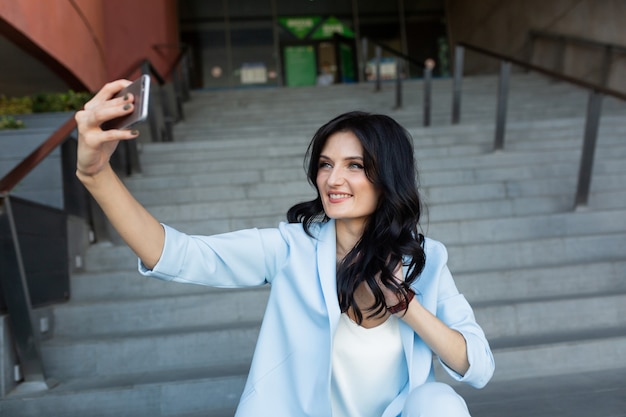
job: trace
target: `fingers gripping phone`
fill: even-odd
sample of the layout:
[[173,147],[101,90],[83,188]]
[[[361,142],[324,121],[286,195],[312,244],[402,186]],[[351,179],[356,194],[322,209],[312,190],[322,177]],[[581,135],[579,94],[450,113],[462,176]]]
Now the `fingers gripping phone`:
[[134,109],[132,113],[104,122],[101,126],[102,130],[117,129],[127,129],[147,119],[148,111],[150,87],[150,77],[144,74],[139,78],[116,94],[115,98],[122,97],[127,93],[132,93],[134,97]]

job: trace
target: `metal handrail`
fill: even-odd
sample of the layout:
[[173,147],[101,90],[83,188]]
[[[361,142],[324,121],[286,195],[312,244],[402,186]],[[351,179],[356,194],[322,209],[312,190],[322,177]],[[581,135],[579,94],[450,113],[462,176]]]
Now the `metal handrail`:
[[[27,175],[52,152],[65,141],[76,127],[74,116],[72,116],[60,127],[45,141],[23,160],[3,177],[0,180],[0,196],[8,193]],[[144,73],[152,75],[160,85],[166,84],[166,78],[160,74],[151,62],[147,59],[142,59],[137,61],[125,72],[123,77],[126,78],[130,76],[138,70],[143,70]],[[180,64],[185,55],[181,52],[175,61],[173,66],[168,70],[167,74],[172,74],[176,69],[176,65]]]
[[73,117],[70,118],[60,127],[43,143],[3,177],[0,180],[0,197],[6,195],[43,160],[69,137],[71,133],[76,127],[76,123]]
[[541,67],[519,59],[464,42],[459,42],[455,47],[454,84],[453,89],[452,116],[452,123],[456,124],[460,122],[461,87],[463,70],[464,50],[469,49],[489,57],[499,60],[501,64],[498,91],[494,150],[502,150],[504,146],[504,139],[506,119],[506,112],[511,64],[514,64],[526,70],[534,71],[552,78],[566,82],[589,91],[583,144],[575,198],[574,209],[579,209],[587,205],[588,201],[596,142],[601,111],[602,97],[610,96],[626,102],[626,94],[595,84]]
[[395,94],[395,104],[394,109],[399,109],[403,106],[402,85],[402,74],[405,62],[409,62],[423,70],[424,87],[423,100],[423,126],[430,126],[431,116],[432,71],[434,67],[434,60],[428,59],[423,63],[383,43],[369,40],[367,37],[362,39],[363,50],[365,50],[368,41],[375,45],[376,76],[375,81],[375,92],[381,91],[381,70],[380,70],[382,55],[382,49],[399,58],[396,65]]
[[[11,197],[11,190],[58,147],[67,148],[68,140],[77,126],[73,115],[46,140],[18,164],[6,175],[0,179],[0,225],[10,233],[10,243],[4,253],[14,270],[18,271],[17,277],[6,275],[4,268],[0,280],[9,315],[17,357],[21,365],[24,382],[30,384],[32,389],[44,390],[52,387],[55,383],[47,378],[41,356],[40,341],[41,336],[35,321],[24,264],[20,250],[18,234],[12,201],[17,199]],[[139,162],[136,144],[136,140],[124,141],[124,146],[119,146],[113,157],[123,151],[125,160],[123,164],[127,175],[139,169]],[[104,226],[104,214],[97,210],[94,203],[87,203],[87,216],[94,232],[98,233],[98,237],[106,235],[107,231]],[[141,69],[145,73],[150,73],[162,86],[166,81],[148,60],[141,60],[139,65],[135,65],[127,71],[126,78]],[[76,155],[70,156],[62,152],[63,164],[72,163],[74,168],[67,168],[74,172]],[[184,62],[181,51],[172,67],[168,70],[168,74],[173,74],[177,70],[176,66]],[[165,115],[166,125],[173,122],[170,111],[170,115]],[[170,127],[167,128],[168,139],[172,140]],[[177,100],[184,95],[176,91]],[[66,205],[64,212],[66,216],[70,211]],[[182,105],[178,116],[182,118]],[[112,166],[116,158],[112,158]],[[68,192],[64,186],[64,194]],[[155,115],[149,115],[153,120]],[[166,102],[163,107],[167,109]]]
[[486,56],[502,61],[509,62],[527,70],[532,71],[575,85],[584,89],[596,91],[604,95],[611,96],[622,100],[626,100],[626,94],[617,90],[610,89],[581,79],[563,74],[525,61],[511,56],[503,54],[481,47],[464,42],[458,42],[456,47],[462,47],[479,53]]

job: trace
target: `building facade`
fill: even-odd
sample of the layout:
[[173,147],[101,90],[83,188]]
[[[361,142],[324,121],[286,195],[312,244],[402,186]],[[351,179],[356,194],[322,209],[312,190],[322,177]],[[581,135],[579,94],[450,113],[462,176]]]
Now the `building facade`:
[[[445,76],[451,71],[452,46],[459,41],[464,41],[594,82],[603,79],[609,87],[624,91],[626,87],[626,56],[616,45],[626,47],[626,32],[620,20],[626,12],[624,0],[554,0],[548,1],[530,0],[394,0],[387,2],[372,0],[132,0],[13,0],[0,3],[0,94],[15,95],[44,90],[83,89],[94,91],[107,81],[123,76],[139,60],[147,58],[162,72],[166,73],[181,45],[187,45],[192,53],[194,66],[193,86],[197,88],[233,88],[251,86],[291,86],[362,81],[369,76],[376,41],[420,63],[429,58],[436,61],[435,74]],[[564,44],[545,38],[530,48],[530,32],[538,30],[573,37],[581,37],[610,47]],[[466,58],[465,73],[494,73],[498,64],[486,58],[469,54]],[[395,77],[394,53],[384,52],[384,76]],[[405,68],[404,76],[421,77],[421,69],[415,65]]]
[[[441,45],[447,45],[444,2],[439,0],[400,0],[385,2],[369,0],[179,0],[179,11],[181,41],[192,46],[196,68],[194,84],[199,87],[232,87],[250,84],[295,86],[316,84],[326,76],[334,82],[353,82],[363,78],[367,69],[366,62],[373,57],[374,42],[380,42],[419,61],[437,57]],[[421,71],[413,67],[413,75],[421,75]],[[361,38],[369,39],[369,43],[362,43]]]

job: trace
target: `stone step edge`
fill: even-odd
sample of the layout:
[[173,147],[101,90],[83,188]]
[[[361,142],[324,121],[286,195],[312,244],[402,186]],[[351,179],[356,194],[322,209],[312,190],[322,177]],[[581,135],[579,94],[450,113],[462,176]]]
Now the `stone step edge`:
[[223,368],[217,367],[204,368],[196,367],[188,369],[180,368],[168,370],[161,370],[147,373],[125,374],[76,378],[66,381],[59,381],[58,385],[47,391],[27,393],[22,393],[18,390],[10,394],[5,399],[37,398],[52,395],[71,395],[78,392],[108,390],[133,389],[139,385],[153,385],[185,383],[210,379],[227,379],[241,377],[245,379],[249,370],[249,365],[232,365]]
[[131,340],[140,341],[151,338],[169,337],[173,337],[198,333],[207,334],[214,332],[245,331],[259,331],[261,326],[261,318],[258,320],[249,320],[238,322],[227,322],[215,324],[149,330],[140,332],[138,331],[100,334],[90,334],[83,337],[74,337],[70,335],[54,336],[43,342],[42,347],[61,348],[71,346],[78,344],[95,344],[105,342],[127,342]]
[[[210,152],[220,152],[238,149],[243,145],[255,145],[260,146],[272,143],[290,146],[307,146],[307,136],[303,134],[301,125],[290,127],[265,127],[260,135],[258,129],[251,131],[225,127],[219,130],[221,137],[217,139],[199,139],[207,135],[205,130],[198,126],[197,130],[178,133],[187,136],[199,136],[194,140],[182,140],[170,142],[158,142],[142,143],[140,147],[142,154],[149,156],[159,156],[166,153],[176,152],[189,153],[193,151]],[[471,145],[492,144],[488,139],[493,135],[494,126],[485,127],[480,124],[482,131],[475,127],[457,131],[442,126],[427,130],[414,127],[409,129],[413,140],[414,146],[420,149],[437,149],[454,145]],[[515,143],[542,143],[546,140],[557,143],[563,143],[570,142],[573,136],[582,138],[582,126],[584,121],[575,120],[576,125],[562,126],[547,126],[526,126],[521,122],[516,126],[510,127],[507,131],[506,139]],[[602,125],[603,130],[598,133],[603,140],[603,146],[619,146],[619,134],[624,132],[626,128],[616,120],[609,125]],[[218,133],[215,127],[212,135]],[[465,132],[462,139],[458,137]],[[273,138],[280,134],[281,138]],[[558,127],[557,131],[546,129],[554,129]],[[315,132],[313,128],[310,137]],[[569,147],[574,148],[576,143]]]
[[541,297],[534,296],[527,298],[516,298],[471,302],[471,304],[474,310],[482,308],[486,308],[518,305],[523,304],[539,304],[553,302],[577,300],[585,300],[593,298],[616,297],[621,297],[626,296],[626,288],[621,288],[613,291],[605,291],[595,292],[579,293],[565,294],[561,296],[556,295]]
[[[51,306],[54,309],[63,309],[67,310],[87,308],[91,307],[98,308],[111,308],[115,307],[119,309],[139,303],[155,303],[160,304],[164,301],[175,299],[199,299],[229,296],[238,297],[243,293],[256,293],[260,297],[267,298],[271,290],[271,285],[265,285],[260,287],[223,289],[206,286],[207,291],[200,293],[160,294],[146,297],[137,297],[83,300],[75,302],[71,301]],[[564,301],[569,300],[609,297],[618,297],[626,295],[626,288],[619,288],[612,291],[593,291],[581,293],[577,292],[560,295],[554,295],[542,297],[533,296],[528,298],[523,297],[471,302],[471,306],[475,309],[526,304]],[[462,274],[455,274],[455,281],[462,280]]]
[[[103,341],[114,342],[134,340],[138,341],[151,338],[168,337],[198,333],[206,333],[245,330],[259,331],[262,320],[262,314],[257,320],[249,319],[238,321],[223,322],[181,327],[181,326],[119,332],[76,334],[64,334],[52,337],[44,342],[45,346],[63,347],[73,345],[77,343],[84,344],[98,343]],[[615,327],[608,323],[605,327],[598,328],[594,330],[586,329],[579,331],[568,330],[561,333],[542,333],[530,335],[511,336],[495,339],[494,344],[499,347],[518,346],[521,342],[525,345],[530,344],[528,340],[548,342],[585,339],[599,335],[613,335],[616,330],[626,337],[626,327]],[[626,291],[622,290],[617,292],[593,294],[586,296],[580,295],[548,298],[544,300],[534,299],[521,300],[509,303],[503,302],[472,303],[472,307],[475,313],[479,315],[481,308],[502,307],[530,304],[539,304],[545,302],[557,302],[562,301],[610,298],[617,298],[616,303],[626,295]]]
[[[227,296],[231,293],[238,296],[242,293],[258,293],[264,297],[270,290],[270,285],[265,285],[257,287],[248,287],[224,289],[216,287],[198,285],[182,283],[173,283],[174,285],[199,287],[202,290],[171,294],[157,294],[144,297],[108,298],[81,300],[74,301],[70,298],[67,302],[53,305],[52,308],[80,308],[90,306],[105,306],[108,304],[133,304],[137,302],[157,302],[169,300],[173,298],[189,298],[216,297]],[[128,278],[133,280],[133,277]]]
[[[157,300],[180,296],[206,296],[217,295],[221,289],[207,286],[196,286],[186,285],[189,291],[182,291],[183,284],[173,283],[182,289],[173,294],[165,292],[142,296],[135,294],[129,296],[101,297],[96,296],[82,297],[78,299],[72,298],[66,303],[57,304],[53,307],[62,307],[68,305],[75,305],[79,306],[110,302],[111,301],[126,301],[130,303],[140,300]],[[522,268],[507,269],[507,275],[524,274],[528,272],[549,270],[552,271],[564,269],[568,270],[576,265],[557,265],[557,266],[542,268],[533,266]],[[473,277],[486,273],[493,274],[495,271],[457,272],[453,272],[453,276],[458,285],[464,281],[465,277]],[[613,261],[598,261],[590,263],[585,263],[585,266],[592,266],[605,267],[616,264],[626,266],[626,259]],[[243,288],[235,288],[227,290],[235,296],[240,291],[248,291],[252,290],[263,291],[270,291],[270,286],[264,286],[255,289]],[[117,280],[136,279],[141,277],[136,275],[136,270],[121,277],[110,278]],[[84,273],[84,279],[108,279],[104,277],[93,278],[93,276],[107,275],[107,273]],[[594,293],[592,292],[578,292],[573,294],[579,294],[586,297]],[[471,303],[473,305],[483,302],[481,301]],[[501,299],[506,303],[510,299]],[[507,277],[506,279],[515,279]]]
[[[196,381],[201,381],[212,378],[225,379],[240,378],[243,386],[248,370],[248,366],[243,365],[213,369],[192,368],[192,370],[182,369],[168,370],[155,372],[125,375],[117,375],[109,377],[79,378],[60,383],[56,388],[49,391],[21,394],[17,392],[12,393],[0,402],[15,400],[19,401],[57,395],[71,395],[81,392],[107,392],[112,390],[116,391],[126,389],[134,390],[139,386],[156,384],[161,386],[165,383],[184,384]],[[509,351],[524,349],[532,349],[550,346],[544,343],[535,345],[529,344],[518,347],[497,347],[492,345],[497,367],[499,354]],[[610,343],[615,340],[626,339],[626,334],[622,333],[585,339],[584,342],[606,342]],[[552,344],[552,346],[576,349],[569,339]],[[196,374],[184,379],[181,375],[189,374],[190,370]],[[578,371],[572,369],[572,373]]]
[[[448,253],[452,251],[458,251],[467,246],[474,247],[487,247],[495,245],[501,246],[508,244],[512,245],[535,244],[548,244],[552,243],[556,240],[566,240],[593,239],[611,237],[615,237],[619,238],[626,237],[626,230],[616,230],[616,231],[600,233],[592,233],[550,236],[541,236],[536,238],[516,239],[512,239],[504,241],[492,241],[446,244],[443,242],[447,249]],[[106,251],[100,252],[93,252],[88,255],[91,257],[97,257],[98,255],[113,256],[119,257],[125,254],[130,259],[138,259],[126,245],[114,245],[116,246],[106,247]],[[482,269],[462,270],[456,269],[457,273],[476,273],[482,271],[492,271],[492,268]],[[623,257],[615,258],[600,258],[595,260],[596,262],[619,261],[623,260]],[[86,270],[86,273],[92,272],[100,274],[105,273],[110,270],[99,269],[92,271]],[[558,266],[552,262],[551,264],[538,264],[537,268]],[[129,274],[137,272],[136,268],[128,269]],[[119,272],[119,269],[114,269],[110,272]],[[510,266],[511,269],[518,269],[519,267]],[[502,268],[494,268],[499,271]],[[522,268],[528,268],[531,266],[526,266]]]
[[499,338],[491,338],[487,335],[490,345],[494,351],[506,351],[517,350],[530,347],[535,348],[560,344],[569,344],[583,341],[608,340],[626,338],[626,326],[609,326],[609,327],[590,329],[579,331],[569,331],[557,333],[527,336],[515,336]]

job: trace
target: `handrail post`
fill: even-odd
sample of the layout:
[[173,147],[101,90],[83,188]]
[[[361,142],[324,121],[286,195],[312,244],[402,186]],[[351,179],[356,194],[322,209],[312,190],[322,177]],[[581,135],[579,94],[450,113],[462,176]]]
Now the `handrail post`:
[[11,238],[0,240],[3,255],[0,259],[0,282],[8,311],[17,354],[21,367],[24,382],[30,384],[34,390],[44,390],[50,388],[46,377],[41,354],[40,339],[34,317],[32,313],[32,308],[23,261],[17,234],[14,215],[12,211],[9,195],[0,196],[0,229],[5,231]]
[[504,149],[504,138],[506,125],[507,107],[510,74],[511,68],[511,63],[507,61],[501,61],[500,70],[498,89],[498,94],[496,114],[496,122],[495,137],[494,150],[497,151]]
[[164,122],[164,130],[163,134],[165,141],[169,142],[173,142],[173,131],[174,117],[173,112],[169,104],[169,99],[168,94],[165,88],[165,83],[159,87],[160,93],[161,106]]
[[430,126],[431,116],[431,102],[432,80],[432,71],[435,65],[435,61],[429,58],[425,61],[424,70],[424,91],[423,96],[424,100],[423,105],[424,109],[423,120],[423,126],[426,127]]
[[603,87],[607,87],[610,77],[612,61],[613,49],[612,45],[606,45],[604,48],[602,64],[600,79],[600,85]]
[[601,109],[603,95],[595,90],[590,92],[587,109],[583,145],[580,164],[576,196],[575,201],[575,210],[587,205],[588,201],[594,157],[597,139]]
[[375,56],[376,54],[375,63],[376,63],[375,68],[376,73],[375,84],[375,90],[376,92],[381,91],[381,67],[382,53],[382,49],[381,47],[377,45],[375,49]]
[[[526,50],[526,60],[528,63],[532,63],[534,56],[535,49],[537,38],[536,32],[532,30],[528,32],[527,42],[528,42]],[[523,70],[527,71],[529,70],[525,69]]]
[[361,82],[366,78],[365,76],[368,59],[368,39],[364,37],[364,38],[361,39],[361,61],[359,67],[359,82]]
[[397,59],[396,70],[396,100],[394,109],[400,109],[402,106],[402,79],[403,63],[403,59]]
[[[565,37],[559,36],[558,40],[557,51],[554,56],[555,62],[555,72],[562,74],[564,73],[565,62],[566,42]],[[554,80],[557,81],[559,80]]]
[[461,96],[462,82],[464,58],[464,47],[457,45],[455,48],[454,73],[453,84],[453,92],[452,115],[452,124],[458,124],[460,120]]
[[191,68],[191,64],[192,60],[190,60],[189,55],[189,50],[186,50],[181,61],[181,67],[180,67],[182,82],[182,91],[183,95],[182,96],[184,101],[188,101],[190,98],[190,86]]

